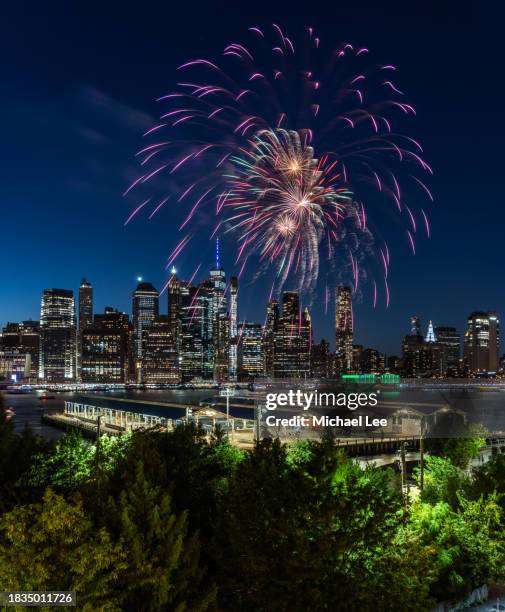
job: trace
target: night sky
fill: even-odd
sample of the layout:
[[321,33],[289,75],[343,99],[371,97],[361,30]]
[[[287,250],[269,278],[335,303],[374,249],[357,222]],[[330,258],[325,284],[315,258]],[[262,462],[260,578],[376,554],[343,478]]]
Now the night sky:
[[[473,310],[495,309],[503,316],[505,293],[503,278],[505,212],[503,139],[505,135],[503,17],[490,2],[466,9],[462,3],[315,2],[307,3],[182,2],[177,9],[172,2],[91,2],[3,3],[0,16],[2,134],[0,144],[1,268],[0,323],[39,317],[41,291],[46,287],[77,288],[83,275],[94,285],[96,312],[108,305],[130,312],[132,291],[139,275],[161,288],[167,277],[163,266],[178,237],[168,209],[151,221],[144,217],[122,227],[132,205],[120,196],[137,171],[133,158],[144,133],[159,112],[154,100],[175,84],[175,67],[190,57],[219,55],[226,42],[240,40],[247,27],[277,22],[294,35],[310,24],[325,38],[368,46],[378,61],[397,65],[396,80],[419,111],[410,133],[421,140],[435,174],[430,184],[436,200],[429,208],[433,237],[419,240],[414,258],[405,243],[394,245],[390,280],[391,304],[387,311],[382,303],[374,311],[368,299],[355,306],[356,342],[397,354],[411,314],[420,315],[425,330],[429,318],[437,325],[454,325],[463,331],[466,317]],[[246,290],[239,306],[239,317],[263,322],[265,303]],[[314,304],[315,335],[332,338],[332,316],[323,317],[321,304]],[[232,261],[224,245],[224,267],[230,274]],[[210,267],[212,249],[202,244],[202,252]],[[180,275],[188,277],[195,267],[190,261]]]

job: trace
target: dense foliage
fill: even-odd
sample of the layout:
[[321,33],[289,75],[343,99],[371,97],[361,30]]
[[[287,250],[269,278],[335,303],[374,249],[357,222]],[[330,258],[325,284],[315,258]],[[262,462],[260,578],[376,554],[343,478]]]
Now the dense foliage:
[[457,600],[487,581],[501,579],[505,564],[504,531],[505,455],[495,453],[488,462],[470,473],[467,460],[475,454],[474,447],[450,444],[446,456],[427,455],[423,490],[405,505],[398,477],[391,469],[363,468],[336,449],[330,440],[288,446],[267,438],[247,452],[234,448],[219,430],[211,438],[192,424],[170,431],[142,431],[120,438],[102,437],[96,445],[71,432],[52,445],[29,433],[15,434],[3,415],[0,424],[0,589],[76,589],[81,610],[127,610],[228,611],[427,610],[440,600]]

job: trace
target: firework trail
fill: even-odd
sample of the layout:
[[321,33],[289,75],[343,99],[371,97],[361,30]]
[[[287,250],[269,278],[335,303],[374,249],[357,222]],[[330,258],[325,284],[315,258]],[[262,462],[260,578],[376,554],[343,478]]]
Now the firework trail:
[[142,211],[149,210],[149,219],[170,206],[172,218],[177,219],[181,237],[166,260],[169,268],[203,230],[209,239],[217,235],[230,237],[236,245],[236,264],[241,274],[250,270],[253,279],[262,274],[272,275],[272,295],[288,283],[303,292],[315,292],[319,278],[325,276],[325,303],[329,286],[345,280],[358,292],[362,280],[369,280],[374,307],[381,291],[389,304],[388,270],[391,262],[387,240],[400,232],[407,247],[416,254],[416,235],[421,227],[429,237],[429,223],[426,211],[415,203],[421,198],[434,199],[420,176],[433,173],[424,159],[420,143],[403,133],[402,124],[417,113],[393,79],[394,65],[376,65],[370,62],[368,49],[346,44],[327,50],[311,28],[307,28],[299,45],[274,24],[271,29],[248,28],[249,41],[228,44],[219,59],[194,58],[178,67],[180,78],[174,90],[158,99],[163,106],[159,122],[143,135],[150,141],[137,153],[142,172],[126,190],[124,195],[137,197],[125,224]]

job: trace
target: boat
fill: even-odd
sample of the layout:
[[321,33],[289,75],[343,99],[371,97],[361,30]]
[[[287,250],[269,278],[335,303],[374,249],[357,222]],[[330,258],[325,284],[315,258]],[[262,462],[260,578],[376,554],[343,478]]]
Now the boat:
[[44,393],[39,396],[39,400],[44,401],[55,399],[55,395],[47,394],[49,393]]
[[26,385],[11,385],[7,387],[6,392],[8,394],[14,395],[19,394],[24,394],[31,393],[32,389],[30,386]]

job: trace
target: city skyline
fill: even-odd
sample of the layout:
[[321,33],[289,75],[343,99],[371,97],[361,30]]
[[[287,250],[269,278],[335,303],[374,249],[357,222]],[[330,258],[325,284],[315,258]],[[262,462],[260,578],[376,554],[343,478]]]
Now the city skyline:
[[[440,322],[417,315],[409,315],[405,320],[400,321],[392,343],[397,345],[395,350],[388,351],[379,345],[373,347],[388,356],[400,355],[402,348],[402,337],[407,334],[413,318],[417,319],[423,337],[430,333],[430,328],[456,328],[462,339],[468,320],[468,315],[464,317],[464,321],[459,325],[451,320]],[[134,309],[132,295],[136,292],[134,283],[127,300],[129,307],[122,308],[110,303],[110,300],[102,298],[98,306],[95,299],[96,295],[94,287],[87,278],[81,279],[93,287],[93,315],[102,314],[111,308],[127,315],[133,320],[134,316]],[[137,288],[139,284],[149,285],[159,296],[159,306],[155,311],[161,316],[170,316],[169,301],[169,291],[160,292],[155,285],[138,276],[135,280]],[[354,321],[356,306],[351,291],[352,308],[352,318],[350,338],[351,346],[356,344],[360,345],[374,346],[364,339],[359,326],[354,327]],[[335,329],[331,329],[326,336],[313,325],[313,340],[315,344],[321,341],[328,342],[332,350],[336,349],[335,334]],[[239,305],[236,322],[236,326],[246,323],[260,324],[263,328],[266,321],[265,315],[268,305],[266,301],[263,305],[263,316],[261,320],[255,321],[249,317],[241,315]],[[40,307],[39,305],[39,316],[20,317],[0,323],[0,330],[10,324],[26,322],[40,322]],[[334,327],[336,302],[332,302],[332,307],[326,318],[330,319],[330,325]],[[82,283],[76,289],[62,289],[65,291],[72,291],[76,297],[76,305],[79,304],[79,289]],[[200,278],[192,281],[197,285],[203,281],[205,277]],[[76,319],[78,322],[80,309],[76,307]],[[473,308],[471,312],[481,312],[485,310]],[[502,354],[501,348],[503,340],[500,336],[500,358]],[[307,307],[312,318],[314,309]],[[53,287],[52,290],[62,290],[61,287]],[[288,288],[283,293],[291,293]],[[179,280],[187,282],[187,278]],[[229,294],[231,285],[227,287]],[[299,300],[303,305],[303,299]]]
[[[344,375],[393,373],[406,377],[453,377],[496,374],[503,369],[499,348],[499,317],[495,311],[471,311],[463,334],[454,326],[427,324],[425,334],[419,315],[411,315],[409,333],[403,335],[401,350],[389,355],[379,347],[367,346],[356,341],[352,286],[338,285],[335,291],[334,327],[334,346],[325,339],[317,341],[309,308],[303,306],[299,292],[283,291],[280,301],[272,297],[265,306],[265,317],[262,323],[241,316],[239,282],[236,276],[228,277],[220,259],[220,246],[217,238],[215,245],[215,258],[206,278],[200,282],[179,278],[175,267],[161,293],[150,283],[141,278],[131,294],[131,316],[108,305],[102,314],[94,308],[94,285],[83,277],[76,298],[72,289],[44,288],[41,302],[40,321],[9,322],[0,332],[0,371],[6,379],[54,382],[73,381],[91,383],[174,384],[207,381],[218,383],[253,380],[257,377],[284,378],[337,377]],[[166,289],[165,308],[159,304]]]

